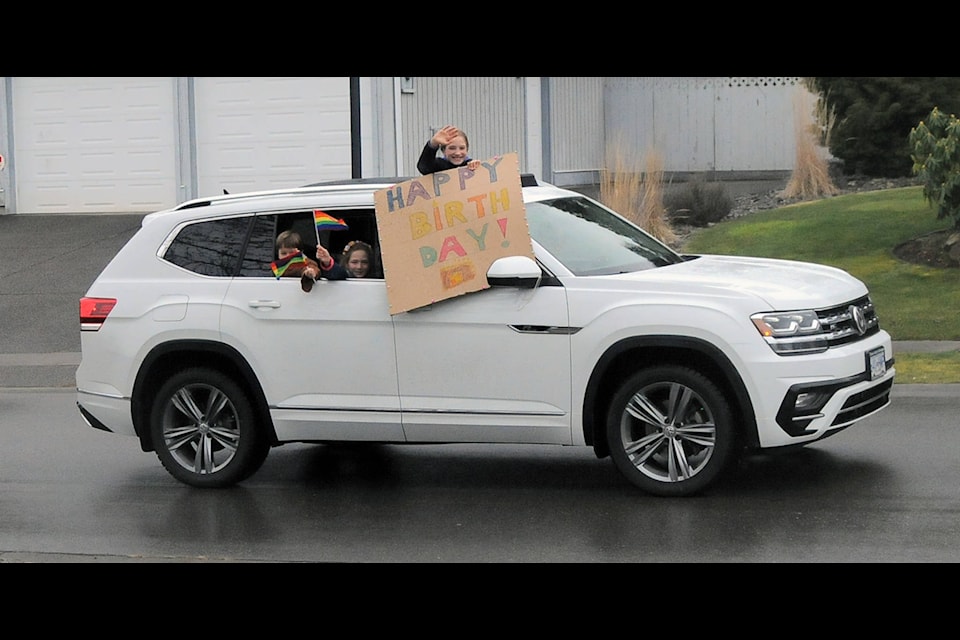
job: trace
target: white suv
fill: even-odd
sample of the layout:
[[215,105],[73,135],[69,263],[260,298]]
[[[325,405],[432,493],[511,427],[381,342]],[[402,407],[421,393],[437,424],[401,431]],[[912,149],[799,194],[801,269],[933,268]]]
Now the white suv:
[[536,260],[515,255],[495,261],[487,273],[489,288],[391,316],[385,278],[321,280],[306,294],[297,278],[276,279],[270,269],[277,233],[291,227],[316,242],[311,212],[319,208],[348,223],[350,231],[320,239],[336,256],[348,240],[362,239],[379,251],[373,194],[403,179],[357,180],[195,200],[145,217],[141,228],[110,262],[80,301],[82,361],[76,373],[78,409],[91,427],[139,438],[143,451],[153,451],[176,479],[197,487],[223,487],[245,480],[261,466],[271,447],[289,443],[526,443],[591,446],[599,457],[609,456],[628,480],[651,494],[675,496],[702,492],[745,451],[811,444],[887,407],[895,374],[890,336],[880,327],[866,285],[837,268],[792,261],[708,255],[679,255],[594,199],[523,176],[522,192]]

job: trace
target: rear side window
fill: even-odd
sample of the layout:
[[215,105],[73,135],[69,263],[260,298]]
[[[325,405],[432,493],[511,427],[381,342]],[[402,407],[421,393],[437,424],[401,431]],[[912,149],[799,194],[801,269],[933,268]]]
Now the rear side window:
[[251,217],[241,217],[207,221],[188,225],[181,230],[164,254],[163,259],[195,273],[208,276],[231,277],[237,273],[239,264],[252,219]]
[[373,252],[370,278],[384,278],[380,267],[376,220],[373,210],[358,209],[354,210],[334,210],[333,215],[347,222],[349,230],[317,232],[312,211],[297,211],[278,214],[251,215],[192,223],[182,228],[164,254],[163,259],[197,274],[218,277],[273,277],[271,265],[277,258],[275,244],[277,233],[289,229],[300,234],[302,250],[307,257],[314,259],[318,240],[327,248],[335,260],[341,260],[344,246],[352,240],[361,240],[372,246]]

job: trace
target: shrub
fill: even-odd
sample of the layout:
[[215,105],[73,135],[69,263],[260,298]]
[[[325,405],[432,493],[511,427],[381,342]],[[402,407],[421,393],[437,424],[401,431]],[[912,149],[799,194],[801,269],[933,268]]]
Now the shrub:
[[953,114],[947,115],[935,107],[925,121],[921,120],[917,126],[910,131],[909,140],[912,147],[913,173],[924,182],[923,193],[926,200],[937,212],[937,219],[952,218],[955,229],[960,230],[960,120]]
[[708,183],[700,177],[684,184],[664,197],[665,206],[670,212],[670,219],[696,227],[704,227],[722,220],[730,214],[734,203],[723,184],[718,182]]

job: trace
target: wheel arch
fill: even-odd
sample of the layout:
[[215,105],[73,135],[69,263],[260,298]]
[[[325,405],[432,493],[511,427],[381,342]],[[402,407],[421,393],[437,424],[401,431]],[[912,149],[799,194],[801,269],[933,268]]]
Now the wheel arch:
[[751,448],[759,445],[756,422],[751,400],[738,370],[719,348],[701,339],[681,336],[638,336],[622,340],[610,346],[597,362],[592,372],[585,391],[582,410],[582,428],[586,444],[593,447],[598,458],[609,456],[609,446],[606,439],[605,418],[608,406],[621,381],[646,363],[683,365],[703,373],[715,383],[730,403],[739,432],[745,446]]
[[149,421],[153,398],[152,394],[173,372],[187,368],[201,366],[215,369],[232,378],[245,389],[259,420],[268,430],[267,437],[271,443],[276,443],[276,436],[266,400],[262,388],[249,364],[237,350],[225,344],[207,340],[182,340],[164,343],[153,348],[143,360],[136,376],[131,396],[131,406],[132,420],[143,451],[155,451],[154,445],[151,439]]

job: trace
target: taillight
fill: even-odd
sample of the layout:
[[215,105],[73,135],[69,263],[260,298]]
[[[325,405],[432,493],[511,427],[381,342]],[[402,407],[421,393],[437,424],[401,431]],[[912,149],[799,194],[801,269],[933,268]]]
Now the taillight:
[[81,331],[95,331],[99,330],[101,326],[117,303],[117,299],[103,298],[92,298],[84,297],[80,299],[79,308],[80,325]]

